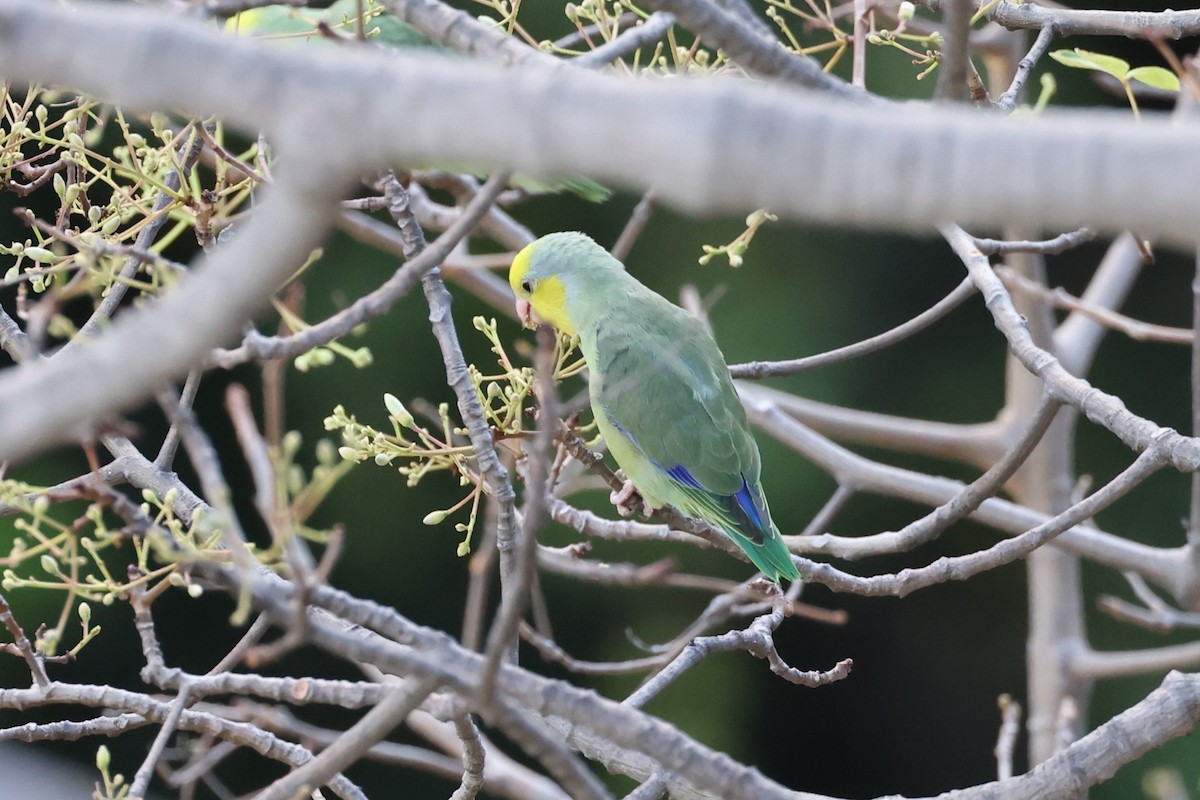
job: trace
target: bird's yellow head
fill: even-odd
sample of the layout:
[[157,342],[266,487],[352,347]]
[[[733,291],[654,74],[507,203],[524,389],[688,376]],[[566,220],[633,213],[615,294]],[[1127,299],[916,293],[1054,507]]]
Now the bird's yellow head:
[[544,322],[569,335],[574,335],[576,331],[567,310],[567,290],[559,274],[547,271],[543,263],[548,236],[526,246],[515,257],[509,270],[509,283],[515,295],[518,316],[525,327],[533,327]]

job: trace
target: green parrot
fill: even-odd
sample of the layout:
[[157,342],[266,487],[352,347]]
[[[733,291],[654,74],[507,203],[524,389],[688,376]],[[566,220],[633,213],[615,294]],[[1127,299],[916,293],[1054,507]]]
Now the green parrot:
[[717,528],[738,545],[765,576],[774,581],[799,579],[799,573],[772,520],[760,483],[760,455],[721,352],[703,323],[634,279],[616,259],[583,233],[565,232],[546,235],[518,252],[508,274],[523,324],[545,323],[577,337],[588,368],[591,406],[602,437],[632,486],[613,497],[619,503],[635,488],[649,507],[670,505]]
[[[323,35],[319,26],[324,25],[349,37],[356,32],[360,9],[358,0],[337,0],[326,9],[299,8],[281,3],[248,9],[230,18],[224,27],[230,33],[262,39],[289,46],[333,47],[337,44]],[[368,42],[392,48],[421,48],[447,54],[452,52],[429,41],[413,26],[386,12],[376,0],[364,0],[362,6],[367,16],[364,27]],[[611,189],[590,179],[576,175],[553,176],[538,178],[519,172],[510,177],[510,185],[534,195],[569,192],[589,202],[600,203],[607,201],[612,195]],[[469,165],[439,163],[424,167],[476,174],[480,172]]]

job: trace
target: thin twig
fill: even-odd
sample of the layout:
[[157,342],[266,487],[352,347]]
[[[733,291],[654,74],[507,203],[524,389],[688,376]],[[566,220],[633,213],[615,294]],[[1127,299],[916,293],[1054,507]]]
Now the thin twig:
[[665,655],[658,655],[617,662],[595,662],[574,658],[555,642],[528,626],[523,624],[521,628],[521,636],[534,647],[545,660],[559,664],[569,671],[580,675],[613,675],[644,671],[661,667],[670,657]]
[[[492,434],[487,423],[464,357],[451,311],[451,297],[442,280],[438,269],[434,265],[420,280],[430,310],[429,319],[442,353],[447,382],[455,394],[460,415],[472,444],[477,464],[491,496],[497,504],[497,545],[499,553],[502,603],[511,602],[510,596],[517,588],[518,560],[514,503],[515,496],[510,479],[496,452]],[[413,260],[427,249],[423,233],[412,214],[407,193],[393,174],[381,177],[382,190],[389,201],[389,211],[407,244],[406,256]],[[509,179],[508,173],[501,172],[492,176],[478,195],[488,197]]]
[[28,666],[35,685],[46,687],[50,682],[40,658],[35,652],[31,643],[12,613],[11,608],[4,596],[0,593],[0,621],[5,627],[13,638],[14,645]]
[[647,191],[642,196],[634,208],[620,235],[610,251],[612,256],[620,261],[624,261],[649,220],[656,204],[655,198],[652,191]]
[[[183,144],[176,153],[175,162],[179,167],[170,171],[163,179],[163,185],[169,190],[159,194],[145,224],[134,241],[133,247],[139,250],[149,250],[162,227],[169,220],[165,210],[177,201],[173,194],[182,186],[185,175],[180,173],[189,171],[203,149],[204,139],[195,132],[200,123],[193,122],[188,125],[189,132]],[[117,272],[114,280],[98,306],[67,347],[95,337],[110,319],[123,299],[128,287],[126,280],[133,276],[143,262],[139,256],[131,255]]]
[[828,527],[854,495],[856,491],[851,487],[840,483],[834,492],[818,512],[810,521],[799,535],[803,537],[809,537],[819,534]]
[[871,103],[874,99],[858,87],[854,87],[824,72],[820,63],[810,56],[793,53],[782,48],[777,40],[757,27],[744,22],[738,17],[714,5],[708,0],[647,0],[646,6],[672,13],[684,27],[698,35],[711,47],[719,48],[733,61],[756,73],[785,80],[839,97]]
[[453,724],[462,746],[462,776],[460,784],[449,800],[473,800],[485,784],[484,774],[486,751],[479,730],[470,717],[465,715],[454,719]]
[[183,712],[189,704],[190,687],[186,682],[181,685],[175,698],[171,703],[169,712],[162,724],[147,755],[138,769],[130,786],[129,795],[133,800],[143,800],[156,766],[162,757],[169,739],[176,731]]
[[861,537],[839,537],[826,534],[804,537],[784,537],[795,552],[825,553],[838,558],[851,559],[907,551],[931,541],[952,525],[972,514],[985,501],[996,494],[1021,466],[1041,441],[1061,406],[1059,402],[1045,398],[1023,434],[1004,455],[982,475],[959,492],[954,498],[896,532],[884,532]]
[[547,507],[548,493],[549,460],[559,424],[557,395],[554,378],[556,338],[551,328],[542,325],[537,332],[538,344],[535,359],[535,388],[539,403],[537,433],[530,448],[526,450],[526,489],[520,538],[517,543],[516,568],[503,578],[506,582],[501,605],[489,633],[486,651],[486,663],[480,679],[478,701],[483,707],[489,705],[501,662],[516,663],[518,643],[518,626],[529,601],[530,593],[536,577],[538,537],[550,518]]
[[1013,355],[1028,370],[1041,378],[1052,396],[1079,409],[1091,421],[1113,433],[1130,448],[1140,452],[1152,448],[1165,455],[1172,467],[1187,474],[1200,469],[1200,440],[1180,435],[1175,431],[1133,414],[1119,398],[1095,388],[1085,380],[1069,372],[1057,358],[1034,341],[1028,329],[1027,321],[1014,307],[1010,296],[985,256],[975,248],[971,237],[956,225],[943,225],[938,228],[966,267],[970,277],[980,290],[998,328],[1005,338]]
[[[494,176],[462,210],[453,224],[430,245],[408,255],[408,261],[377,289],[359,298],[347,308],[323,321],[287,336],[264,337],[256,332],[249,334],[241,346],[231,350],[216,350],[210,358],[212,364],[227,368],[252,360],[269,360],[293,357],[345,335],[362,323],[387,312],[431,271],[437,268],[459,242],[463,240],[486,214],[505,185],[507,177]],[[343,215],[343,225],[354,218]]]
[[[172,423],[163,441],[158,454],[154,460],[154,467],[163,470],[168,470],[172,468],[179,442],[179,432],[177,424]],[[180,394],[179,403],[185,407],[191,407],[197,395],[202,374],[201,370],[194,370],[188,374]]]
[[642,783],[623,798],[623,800],[659,800],[667,795],[668,783],[664,773],[657,772],[648,779]]
[[999,110],[1006,112],[1011,112],[1021,98],[1024,87],[1034,67],[1054,40],[1054,30],[1052,26],[1044,26],[1039,32],[1037,37],[1027,53],[1019,62],[1009,87],[994,103]]
[[1179,345],[1194,345],[1196,339],[1193,330],[1148,323],[1102,307],[1090,305],[1059,287],[1052,289],[1022,276],[1007,267],[997,266],[994,271],[1010,289],[1038,298],[1055,306],[1077,312],[1109,328],[1116,330],[1137,341],[1155,341]]
[[974,237],[975,247],[985,255],[1003,255],[1015,252],[1032,252],[1046,254],[1057,254],[1095,239],[1096,232],[1090,228],[1084,227],[1060,235],[1048,240],[1038,241],[1009,241]]
[[[1190,383],[1192,412],[1191,432],[1193,436],[1200,436],[1200,335],[1196,335],[1195,330],[1200,327],[1200,249],[1197,248],[1192,286],[1193,304],[1191,367],[1191,379]],[[1200,471],[1191,475],[1189,516],[1186,535],[1188,544],[1194,553],[1200,550]]]
[[756,657],[766,659],[774,673],[793,683],[811,688],[822,686],[841,680],[848,676],[854,663],[849,659],[844,659],[828,671],[800,671],[784,663],[774,648],[773,634],[784,617],[780,609],[756,618],[745,630],[733,631],[717,636],[696,638],[669,664],[623,701],[623,705],[639,708],[677,679],[685,671],[713,653],[745,650]]
[[1009,779],[1013,776],[1013,757],[1017,738],[1021,731],[1020,721],[1022,710],[1021,705],[1010,696],[1005,694],[999,697],[999,706],[1001,714],[1001,723],[994,752],[997,762],[997,778],[1002,781]]
[[432,676],[423,676],[392,687],[373,708],[334,742],[310,760],[274,782],[255,796],[257,800],[289,800],[300,794],[305,794],[324,784],[356,761],[373,745],[390,733],[436,686],[437,680]]
[[674,24],[675,20],[673,15],[660,11],[653,14],[643,22],[622,32],[612,40],[572,60],[573,65],[585,68],[596,68],[622,58],[661,39]]
[[879,351],[893,345],[926,328],[942,318],[975,293],[975,288],[967,278],[961,282],[946,296],[928,309],[909,320],[887,331],[856,343],[811,356],[786,361],[766,362],[759,361],[730,365],[729,369],[734,378],[755,379],[788,375],[816,367],[840,362]]

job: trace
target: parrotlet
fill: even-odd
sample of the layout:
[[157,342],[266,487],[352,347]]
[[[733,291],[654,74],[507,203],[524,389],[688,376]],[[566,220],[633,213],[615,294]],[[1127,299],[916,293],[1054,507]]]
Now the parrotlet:
[[581,232],[561,232],[542,237],[518,252],[508,275],[521,321],[527,326],[543,323],[577,337],[588,367],[590,402],[600,433],[621,469],[648,506],[656,509],[669,504],[685,514],[706,521],[738,545],[765,576],[774,581],[799,579],[798,571],[773,521],[760,484],[761,457],[721,352],[704,324],[635,279],[618,260]]

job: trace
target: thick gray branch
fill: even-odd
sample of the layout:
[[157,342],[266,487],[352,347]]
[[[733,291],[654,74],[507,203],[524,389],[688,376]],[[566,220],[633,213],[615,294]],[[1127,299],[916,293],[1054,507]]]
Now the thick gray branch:
[[[662,200],[692,212],[746,211],[758,207],[817,221],[914,229],[952,218],[966,225],[990,225],[999,217],[1017,225],[1063,229],[1088,224],[1111,232],[1128,227],[1181,244],[1191,242],[1200,212],[1200,163],[1193,157],[1195,132],[1149,118],[1138,124],[1123,114],[1045,114],[1035,119],[998,119],[965,110],[834,102],[829,97],[739,80],[633,80],[529,64],[503,71],[487,64],[365,52],[302,53],[229,38],[151,10],[9,2],[0,13],[0,72],[11,79],[71,85],[124,105],[143,109],[180,108],[223,115],[246,130],[265,129],[280,141],[311,141],[315,152],[337,151],[361,171],[407,159],[450,159],[539,173],[582,173],[628,187],[654,188]],[[622,158],[612,159],[607,146],[623,141]],[[636,137],[628,136],[630,118],[642,120]],[[345,91],[354,86],[372,87],[370,92]]]

